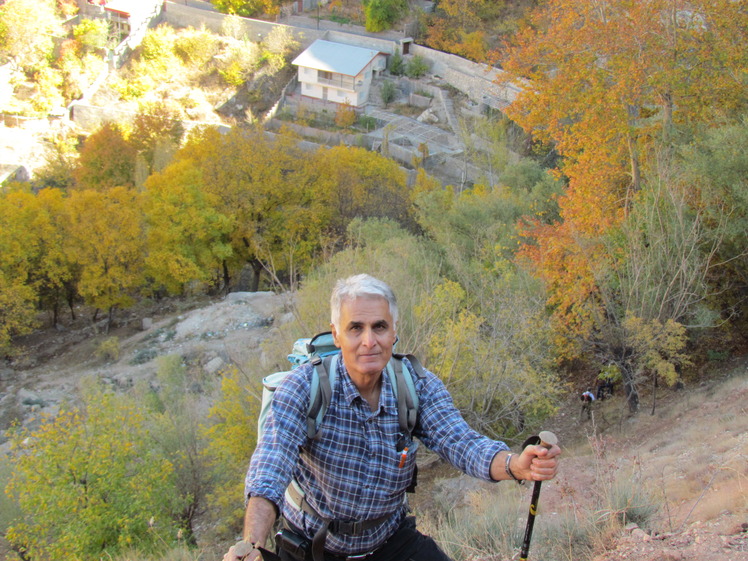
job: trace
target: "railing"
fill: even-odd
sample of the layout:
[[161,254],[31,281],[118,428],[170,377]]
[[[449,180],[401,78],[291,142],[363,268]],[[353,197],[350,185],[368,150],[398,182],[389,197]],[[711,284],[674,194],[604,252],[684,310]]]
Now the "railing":
[[346,89],[351,91],[355,91],[354,79],[350,77],[345,76],[341,76],[329,79],[318,77],[317,82],[318,84],[326,86],[330,86],[342,89]]

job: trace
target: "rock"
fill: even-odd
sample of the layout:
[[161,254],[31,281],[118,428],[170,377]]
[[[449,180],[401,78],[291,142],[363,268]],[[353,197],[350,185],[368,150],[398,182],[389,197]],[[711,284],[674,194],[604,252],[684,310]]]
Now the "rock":
[[644,531],[639,528],[635,528],[631,533],[632,537],[638,541],[650,541],[650,536]]
[[203,368],[205,372],[209,375],[213,375],[217,373],[224,365],[223,359],[219,357],[215,357],[205,364]]
[[153,319],[148,317],[142,319],[142,323],[141,328],[144,331],[150,330],[153,326]]

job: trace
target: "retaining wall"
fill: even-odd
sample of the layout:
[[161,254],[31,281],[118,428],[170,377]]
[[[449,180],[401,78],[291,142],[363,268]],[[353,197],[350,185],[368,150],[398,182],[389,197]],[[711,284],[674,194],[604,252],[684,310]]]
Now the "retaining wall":
[[[224,14],[174,2],[166,2],[164,11],[162,15],[162,20],[174,27],[179,28],[193,27],[198,28],[203,24],[207,29],[220,34],[223,22],[228,16]],[[295,39],[305,48],[318,38],[323,38],[327,31],[294,27],[283,24],[247,18],[239,18],[242,22],[247,37],[253,41],[262,41],[273,28],[280,26],[287,28]]]

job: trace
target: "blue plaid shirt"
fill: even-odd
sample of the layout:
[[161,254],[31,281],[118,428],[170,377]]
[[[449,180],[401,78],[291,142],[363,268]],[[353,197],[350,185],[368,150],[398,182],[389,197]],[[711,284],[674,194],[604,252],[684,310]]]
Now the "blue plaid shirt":
[[[246,496],[260,496],[275,503],[284,517],[311,538],[323,521],[296,508],[284,500],[284,492],[293,477],[305,492],[308,503],[322,516],[330,520],[361,521],[391,515],[387,521],[356,536],[328,533],[325,548],[336,554],[351,555],[374,550],[393,534],[407,513],[405,491],[412,479],[416,458],[417,443],[411,443],[405,464],[401,467],[401,453],[395,449],[400,433],[397,411],[397,402],[389,377],[383,376],[378,410],[373,413],[354,385],[341,360],[338,364],[338,374],[328,409],[315,439],[308,440],[306,421],[313,368],[308,364],[296,368],[276,390],[263,434],[252,457],[245,483]],[[495,454],[509,448],[502,442],[488,439],[470,428],[455,407],[444,385],[433,373],[426,371],[423,378],[414,377],[419,398],[419,418],[413,436],[457,468],[474,477],[490,481],[490,465]]]

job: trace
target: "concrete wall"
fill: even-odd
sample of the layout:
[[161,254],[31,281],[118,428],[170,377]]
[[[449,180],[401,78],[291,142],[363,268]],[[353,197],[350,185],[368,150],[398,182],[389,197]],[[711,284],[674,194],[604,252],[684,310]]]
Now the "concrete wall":
[[[213,11],[193,7],[180,3],[168,1],[162,17],[163,21],[177,28],[184,28],[189,27],[198,28],[203,24],[207,29],[220,34],[223,22],[229,16]],[[246,35],[253,41],[263,40],[273,28],[280,26],[287,28],[304,49],[315,40],[324,37],[326,32],[322,30],[304,29],[286,25],[247,18],[239,18],[242,22]]]
[[353,34],[339,31],[329,30],[326,33],[325,40],[338,43],[366,48],[389,54],[393,54],[397,48],[401,50],[399,41],[392,40]]
[[495,69],[483,64],[478,64],[455,55],[441,52],[418,45],[412,44],[410,48],[410,54],[414,56],[418,55],[424,58],[430,65],[430,73],[443,79],[452,86],[464,93],[474,101],[478,103],[483,103],[496,109],[502,109],[514,100],[520,90],[516,87],[508,84],[504,85],[499,85],[494,82],[504,73],[499,69]]

